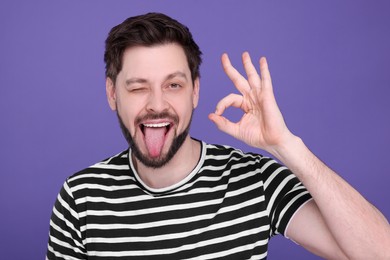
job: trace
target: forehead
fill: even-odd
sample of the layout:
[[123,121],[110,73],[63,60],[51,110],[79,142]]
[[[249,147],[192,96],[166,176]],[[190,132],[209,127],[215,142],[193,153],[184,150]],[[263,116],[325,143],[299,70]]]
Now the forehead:
[[123,59],[122,69],[118,76],[124,76],[125,78],[138,77],[150,79],[156,79],[179,71],[185,74],[190,78],[190,72],[186,56],[184,50],[179,44],[170,43],[166,44],[151,46],[150,47],[140,46],[130,47],[124,52]]

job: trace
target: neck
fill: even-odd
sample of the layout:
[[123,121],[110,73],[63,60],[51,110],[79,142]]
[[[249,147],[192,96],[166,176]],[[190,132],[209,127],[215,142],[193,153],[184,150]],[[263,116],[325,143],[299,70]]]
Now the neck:
[[173,185],[181,181],[185,178],[190,174],[197,164],[199,160],[201,151],[201,143],[193,139],[188,136],[180,148],[172,159],[168,163],[163,166],[159,168],[154,168],[148,167],[144,165],[137,159],[133,157],[132,159],[136,170],[139,176],[145,184],[151,188],[158,189],[165,188]]

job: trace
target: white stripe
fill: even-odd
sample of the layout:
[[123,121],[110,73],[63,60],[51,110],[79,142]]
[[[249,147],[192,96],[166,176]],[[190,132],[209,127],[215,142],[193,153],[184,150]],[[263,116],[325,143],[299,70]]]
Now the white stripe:
[[210,166],[204,167],[203,166],[202,171],[208,170],[206,171],[212,171],[219,172],[223,171],[223,173],[215,176],[202,176],[199,178],[203,178],[207,177],[210,178],[214,178],[217,180],[218,180],[227,175],[233,170],[239,169],[241,168],[245,168],[250,166],[256,164],[256,162],[250,161],[249,162],[236,164],[231,167],[232,168],[226,169],[226,165],[222,166]]
[[75,192],[84,189],[98,189],[106,191],[110,191],[127,190],[131,189],[135,186],[133,185],[125,185],[121,186],[117,185],[108,186],[99,184],[85,183],[87,184],[81,184],[74,187],[72,187],[72,191]]
[[[283,209],[280,214],[279,220],[278,220],[277,224],[278,228],[282,219],[283,219],[284,215],[289,208],[290,208],[293,203],[301,197],[309,193],[307,192],[302,192],[304,193],[299,193],[298,196],[296,196],[290,201],[289,202]],[[301,188],[304,189],[304,187]]]
[[196,202],[185,204],[165,206],[143,209],[127,211],[123,211],[101,210],[87,210],[79,213],[80,217],[84,217],[88,215],[97,216],[121,216],[119,217],[128,216],[135,216],[146,215],[154,213],[166,212],[170,211],[201,207],[205,205],[211,205],[220,204],[223,200],[223,198],[220,198],[212,200]]
[[127,172],[127,174],[117,176],[109,174],[103,173],[86,173],[84,174],[75,176],[71,178],[70,177],[70,182],[72,182],[75,180],[77,180],[87,178],[106,179],[112,179],[120,181],[121,180],[126,180],[131,179]]
[[270,160],[264,164],[261,168],[261,170],[260,168],[261,172],[263,172],[271,165],[277,163],[277,162],[273,160]]
[[[65,208],[74,218],[79,219],[78,213],[61,197],[61,194],[58,195],[58,200],[64,209]],[[71,198],[74,199],[73,195],[67,183],[65,183],[64,188],[64,189]]]
[[[266,190],[268,187],[279,173],[287,169],[288,168],[282,167],[277,168],[273,173],[272,171],[272,173],[264,183],[264,189]],[[292,177],[294,177],[293,175]]]
[[70,232],[66,231],[68,230],[63,230],[60,226],[56,225],[51,219],[50,221],[50,225],[53,229],[57,231],[66,237],[69,238],[74,241],[77,246],[82,248],[84,247],[83,244],[81,244],[78,240],[74,240],[70,233]]
[[81,234],[79,230],[78,229],[74,227],[73,223],[69,221],[69,220],[65,218],[61,212],[57,211],[57,210],[54,206],[53,210],[53,214],[59,219],[63,221],[66,225],[68,227],[71,229],[81,238]]
[[[289,175],[287,178],[283,179],[283,180],[274,191],[269,201],[269,203],[267,207],[267,212],[270,213],[273,205],[274,205],[275,201],[277,197],[280,193],[281,191],[290,180],[294,178],[294,176],[293,175]],[[275,216],[271,216],[272,218]]]
[[125,164],[115,165],[117,164],[97,164],[92,166],[88,169],[105,169],[122,170],[129,170],[129,165]]
[[[55,237],[51,236],[50,237],[50,241],[63,247],[66,248],[70,249],[77,253],[84,254],[79,248],[75,247],[72,245],[70,245],[70,244],[60,240]],[[67,259],[69,258],[65,258],[63,259]]]
[[[199,259],[201,260],[206,259],[213,259],[227,256],[240,252],[250,250],[258,246],[262,246],[267,244],[269,240],[260,240],[253,244],[245,245],[233,248],[229,250],[223,251],[218,252],[209,254],[187,259],[185,260]],[[253,256],[249,259],[262,259],[266,257],[267,256],[267,252],[264,253],[260,255]]]
[[[49,244],[48,248],[49,252],[53,253],[55,256],[61,259],[74,260],[80,260],[80,259],[67,255],[62,254],[56,251],[54,251],[54,250]],[[48,260],[47,256],[46,255],[46,260]]]

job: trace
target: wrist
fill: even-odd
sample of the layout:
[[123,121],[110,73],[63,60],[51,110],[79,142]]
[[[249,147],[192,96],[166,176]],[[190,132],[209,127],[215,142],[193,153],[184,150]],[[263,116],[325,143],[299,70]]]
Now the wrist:
[[[318,173],[322,172],[325,166],[308,148],[300,137],[292,135],[279,145],[274,147],[272,154],[276,158],[284,165],[288,168],[305,184],[309,177],[310,180],[313,176],[318,176]],[[316,173],[314,175],[311,173]]]
[[269,152],[283,163],[285,164],[289,164],[289,161],[294,160],[296,156],[297,156],[302,153],[305,146],[302,139],[301,138],[290,133],[290,134],[285,137],[281,142],[276,145],[272,146]]

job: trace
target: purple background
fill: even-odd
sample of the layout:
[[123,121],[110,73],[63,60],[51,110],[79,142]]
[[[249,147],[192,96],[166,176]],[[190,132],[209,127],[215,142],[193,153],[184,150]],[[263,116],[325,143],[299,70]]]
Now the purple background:
[[[88,1],[4,1],[0,2],[0,116],[1,120],[0,139],[1,174],[0,181],[0,254],[2,259],[43,259],[45,254],[51,210],[58,192],[66,177],[77,171],[126,148],[126,144],[120,132],[115,115],[110,110],[106,101],[103,57],[104,41],[109,29],[129,16],[152,11],[165,12],[187,25],[192,31],[204,54],[204,63],[201,69],[201,101],[193,122],[192,135],[208,142],[229,144],[247,151],[254,150],[218,131],[206,116],[213,110],[218,100],[235,89],[224,74],[220,65],[220,54],[229,52],[234,62],[240,69],[240,54],[247,49],[256,60],[263,54],[268,58],[277,99],[290,129],[304,140],[311,149],[356,188],[389,218],[390,214],[389,191],[390,176],[388,167],[390,140],[390,75],[389,71],[390,53],[390,2],[386,1],[202,1]],[[280,236],[271,240],[269,259],[318,259]],[[238,119],[238,113],[231,111],[231,118]]]

